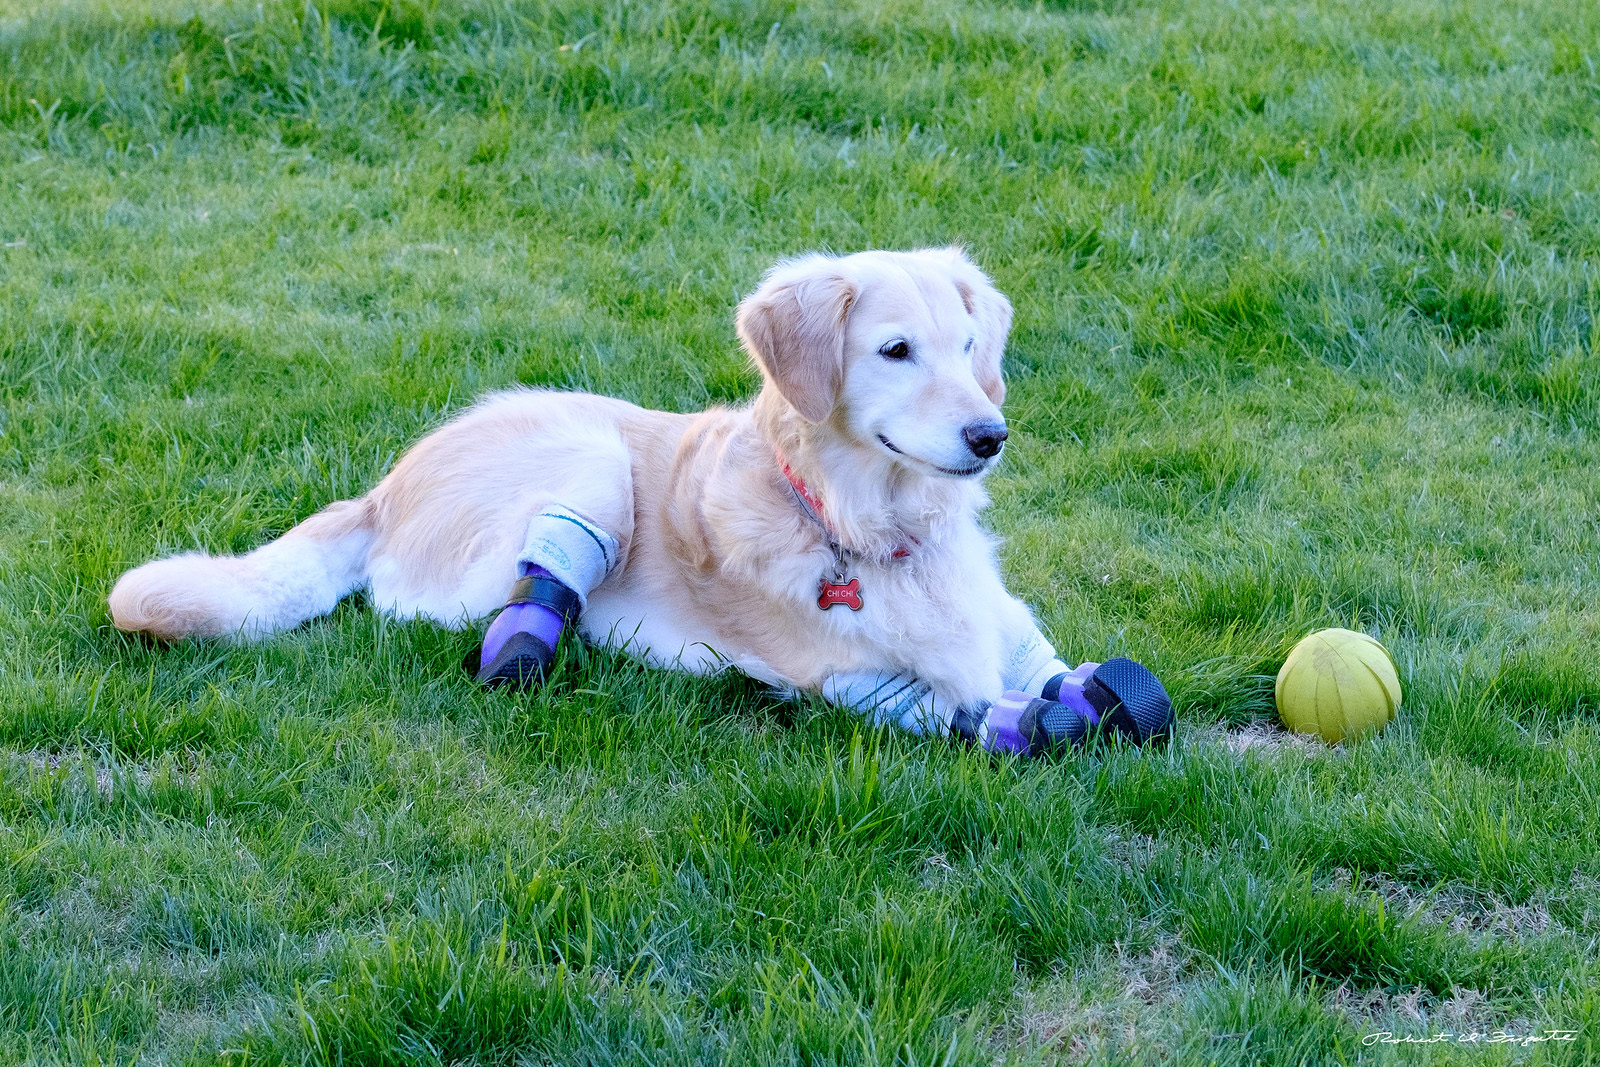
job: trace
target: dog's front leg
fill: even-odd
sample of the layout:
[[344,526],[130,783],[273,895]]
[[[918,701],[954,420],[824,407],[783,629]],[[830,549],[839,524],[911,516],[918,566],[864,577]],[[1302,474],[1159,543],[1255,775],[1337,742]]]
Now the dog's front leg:
[[961,704],[938,692],[932,684],[905,672],[861,672],[833,673],[821,685],[821,695],[829,702],[863,714],[874,726],[895,725],[919,735],[941,735],[951,733],[952,722],[963,709]]
[[[965,646],[961,655],[931,656],[908,669],[832,673],[820,686],[825,700],[861,713],[875,725],[896,725],[918,735],[945,735],[963,733],[962,723],[982,718],[987,709],[1004,692],[1007,677],[1002,668],[1003,659],[1017,639],[1009,632],[1017,627],[1013,618],[1004,629],[993,625],[992,619],[965,620],[946,637],[954,645]],[[1031,617],[1024,606],[1021,617],[1035,634]],[[1041,636],[1033,643],[1050,649]]]
[[962,656],[944,656],[907,671],[868,671],[837,673],[826,679],[821,688],[824,699],[864,714],[875,725],[895,724],[916,734],[960,733],[962,721],[979,718],[1007,690],[1018,690],[1037,697],[1051,678],[1070,669],[1056,657],[1054,648],[1038,628],[1028,607],[1005,592],[995,575],[992,596],[975,601],[990,605],[989,611],[963,623],[958,641],[967,646]]
[[1041,631],[1027,606],[1016,598],[1003,594],[997,605],[997,620],[1003,654],[1001,677],[1003,691],[1020,691],[1032,697],[1040,696],[1052,680],[1071,669],[1058,656],[1052,644]]
[[[985,632],[970,635],[976,645],[987,646],[930,669],[928,679],[910,671],[864,671],[831,674],[820,689],[825,700],[863,714],[874,725],[895,725],[919,735],[955,735],[975,739],[990,707],[1007,691],[1019,691],[1036,698],[1056,679],[1070,671],[1038,627],[1028,607],[999,588],[991,601],[993,612]],[[952,666],[965,665],[967,677],[942,677]]]

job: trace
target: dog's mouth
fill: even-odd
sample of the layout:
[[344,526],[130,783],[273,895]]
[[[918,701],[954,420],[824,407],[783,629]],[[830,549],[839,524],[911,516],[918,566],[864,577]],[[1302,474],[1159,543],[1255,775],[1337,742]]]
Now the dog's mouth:
[[984,471],[988,465],[987,461],[981,459],[973,465],[963,468],[953,468],[940,465],[912,456],[897,446],[884,435],[880,433],[876,438],[882,445],[895,454],[900,455],[952,477],[971,477]]

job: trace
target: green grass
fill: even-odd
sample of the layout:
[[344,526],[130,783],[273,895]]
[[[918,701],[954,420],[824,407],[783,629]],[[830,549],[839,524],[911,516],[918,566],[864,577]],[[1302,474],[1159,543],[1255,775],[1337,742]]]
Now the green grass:
[[[1069,0],[1051,3],[571,2],[0,2],[0,1059],[74,1062],[551,1063],[1594,1063],[1600,1056],[1600,442],[1600,9],[1588,2]],[[332,500],[361,493],[413,439],[484,391],[517,382],[590,389],[680,411],[750,397],[756,383],[731,333],[731,305],[782,254],[964,241],[1015,302],[1008,458],[991,483],[1007,574],[1069,660],[1133,654],[1169,682],[1182,719],[1175,746],[1022,766],[861,727],[843,712],[781,704],[742,679],[691,680],[576,647],[541,694],[478,694],[458,668],[468,637],[377,619],[358,603],[261,646],[153,649],[111,631],[103,598],[121,568],[178,549],[246,550]],[[1402,721],[1376,741],[1342,752],[1288,741],[1271,729],[1271,677],[1295,639],[1319,625],[1358,626],[1387,644],[1407,689]],[[1364,1046],[1363,1034],[1579,1029],[1572,1044]]]

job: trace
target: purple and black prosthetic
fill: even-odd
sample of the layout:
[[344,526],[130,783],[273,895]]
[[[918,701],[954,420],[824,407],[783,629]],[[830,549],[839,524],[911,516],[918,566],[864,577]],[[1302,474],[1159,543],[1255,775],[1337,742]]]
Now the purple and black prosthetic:
[[488,627],[475,665],[469,656],[468,666],[480,684],[489,687],[523,688],[544,680],[565,626],[578,618],[588,594],[605,579],[619,559],[619,543],[601,527],[570,509],[553,505],[530,519],[525,543],[518,559],[518,575],[507,602]]
[[1103,663],[1087,662],[1047,680],[1039,697],[1010,690],[984,712],[959,714],[952,726],[956,733],[992,751],[1038,756],[1080,745],[1096,737],[1119,737],[1140,745],[1170,738],[1174,717],[1170,699],[1158,679],[1149,670],[1131,660],[1118,658]]
[[495,617],[484,636],[476,675],[479,683],[489,687],[504,685],[521,688],[540,680],[548,670],[565,625],[576,617],[581,608],[578,596],[543,567],[522,561],[518,579],[507,604]]

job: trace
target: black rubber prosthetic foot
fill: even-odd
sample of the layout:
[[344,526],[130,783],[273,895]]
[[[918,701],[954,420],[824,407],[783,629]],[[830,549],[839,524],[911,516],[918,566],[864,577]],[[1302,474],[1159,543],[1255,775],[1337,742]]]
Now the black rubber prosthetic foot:
[[[575,620],[581,610],[581,601],[577,594],[539,568],[525,564],[531,572],[523,574],[514,584],[508,601],[490,624],[478,651],[466,658],[463,665],[479,685],[490,689],[505,687],[520,690],[540,684],[546,677],[565,628]],[[494,650],[488,659],[484,660],[485,650]]]
[[1140,745],[1160,742],[1170,738],[1175,719],[1170,697],[1154,674],[1137,662],[1121,657],[1101,663],[1084,686],[1084,696],[1099,714],[1102,726],[1111,728],[1128,740]]
[[554,650],[537,636],[526,632],[517,632],[509,637],[491,662],[480,665],[475,675],[475,681],[484,688],[493,689],[507,686],[519,690],[529,688],[543,681],[555,656]]

